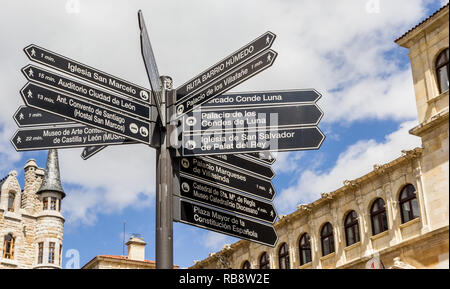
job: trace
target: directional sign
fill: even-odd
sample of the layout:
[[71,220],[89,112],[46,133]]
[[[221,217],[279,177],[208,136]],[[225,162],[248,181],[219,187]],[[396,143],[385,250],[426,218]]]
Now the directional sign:
[[225,234],[269,246],[274,247],[278,241],[278,237],[276,232],[272,225],[261,223],[239,216],[227,213],[201,205],[197,204],[175,197],[174,200],[174,220],[180,222],[202,228]]
[[184,198],[188,199],[228,211],[232,213],[237,213],[263,221],[274,223],[277,216],[274,206],[270,203],[261,201],[251,197],[222,189],[219,187],[187,177],[181,176],[180,179],[180,187],[176,189],[175,193]]
[[247,158],[239,157],[239,155],[230,154],[228,155],[212,155],[204,158],[210,159],[221,162],[234,167],[240,170],[244,170],[249,172],[259,177],[266,178],[270,180],[275,176],[275,174],[271,167],[249,159]]
[[81,156],[83,160],[86,160],[93,156],[99,152],[107,147],[108,146],[88,146],[84,148],[82,153]]
[[245,107],[266,106],[296,104],[315,103],[321,98],[321,94],[314,89],[298,89],[296,90],[268,91],[256,92],[247,92],[229,93],[218,96],[206,103],[202,104],[202,108],[218,107],[222,108],[233,107]]
[[216,109],[202,109],[191,112],[183,117],[183,132],[216,131],[255,129],[284,128],[290,127],[309,126],[317,125],[323,116],[323,112],[314,104],[301,104],[303,105],[273,106],[266,106],[242,108]]
[[23,129],[16,131],[11,141],[17,151],[44,150],[55,148],[59,149],[81,147],[91,145],[117,145],[122,144],[127,141],[126,138],[115,135],[96,128],[94,128],[82,125],[76,125],[72,126],[57,127],[47,128]]
[[193,110],[197,107],[219,95],[224,93],[234,87],[264,70],[272,66],[277,56],[276,52],[272,50],[267,50],[267,51],[251,59],[243,65],[233,70],[220,79],[214,81],[197,91],[195,94],[176,103],[176,115],[179,117]]
[[269,151],[280,152],[285,151],[310,150],[319,149],[325,138],[321,131],[316,127],[301,127],[297,128],[287,128],[281,129],[238,131],[205,133],[183,134],[182,156],[195,156],[221,154],[230,154]]
[[200,89],[210,83],[217,80],[232,70],[264,51],[271,47],[276,37],[276,35],[270,32],[267,32],[224,59],[188,81],[176,89],[177,93],[176,99],[177,103],[192,95]]
[[150,144],[151,135],[150,134],[152,128],[150,122],[141,121],[128,116],[80,99],[32,83],[28,83],[21,91],[22,98],[27,105],[81,123],[101,129],[125,137],[144,143]]
[[24,50],[29,59],[49,67],[71,75],[84,80],[114,91],[121,94],[149,103],[150,101],[150,90],[136,85],[132,83],[101,71],[56,53],[32,44],[25,48]]
[[48,126],[62,124],[75,124],[75,122],[72,122],[64,118],[30,107],[24,106],[20,106],[16,112],[13,117],[18,126],[22,128],[25,127]]
[[141,40],[141,50],[145,65],[148,76],[158,110],[160,107],[162,102],[161,97],[161,91],[162,85],[155,58],[145,23],[142,11],[140,9],[138,12],[139,25],[141,32],[140,36]]
[[180,158],[180,173],[186,175],[193,177],[196,179],[208,182],[224,187],[242,192],[268,200],[273,200],[276,192],[270,180],[256,177],[251,173],[247,173],[241,170],[204,158],[196,158],[198,157],[188,158]]
[[121,111],[136,117],[140,117],[149,121],[152,108],[147,104],[131,100],[131,98],[122,96],[117,96],[110,93],[76,81],[43,69],[33,65],[28,65],[21,70],[28,80],[37,83],[72,94],[90,101],[105,105],[114,110]]

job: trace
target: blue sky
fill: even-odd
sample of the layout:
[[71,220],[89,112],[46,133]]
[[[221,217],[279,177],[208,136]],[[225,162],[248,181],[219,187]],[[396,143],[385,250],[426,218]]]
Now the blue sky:
[[[274,201],[279,214],[288,214],[295,211],[297,205],[314,201],[323,193],[339,189],[344,180],[356,178],[371,171],[374,164],[387,162],[401,155],[401,150],[420,146],[419,139],[408,134],[408,130],[417,124],[414,94],[407,50],[396,45],[393,41],[448,1],[414,0],[342,0],[338,1],[202,0],[179,1],[171,0],[114,0],[62,0],[16,1],[3,1],[0,13],[0,35],[3,40],[0,46],[0,83],[2,104],[0,108],[0,177],[6,176],[10,170],[17,170],[23,186],[23,167],[27,159],[34,158],[40,167],[45,167],[46,151],[16,153],[9,141],[16,129],[12,116],[21,102],[18,91],[27,83],[19,70],[29,63],[22,49],[33,43],[143,86],[149,87],[140,53],[137,10],[143,10],[160,73],[172,77],[176,87],[268,30],[278,35],[272,48],[280,54],[273,67],[232,90],[251,91],[314,88],[324,95],[318,103],[325,115],[320,125],[327,138],[320,150],[278,154],[274,168],[277,174],[273,181],[278,194]],[[81,266],[99,254],[122,255],[123,222],[126,222],[126,238],[133,233],[140,233],[147,243],[146,258],[154,261],[155,187],[155,151],[143,145],[109,147],[88,161],[80,160],[81,149],[60,150],[60,163],[63,183],[67,196],[63,201],[63,213],[66,218],[64,234],[64,251],[79,250]],[[174,262],[181,267],[188,266],[238,239],[181,224],[174,223]],[[69,259],[63,258],[63,266]]]

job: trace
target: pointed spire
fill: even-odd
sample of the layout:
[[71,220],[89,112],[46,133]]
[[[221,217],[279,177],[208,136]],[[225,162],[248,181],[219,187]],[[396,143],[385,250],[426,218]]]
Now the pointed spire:
[[41,193],[45,191],[49,191],[58,192],[62,194],[62,199],[66,196],[61,184],[60,173],[59,168],[58,153],[56,149],[49,149],[48,155],[45,175],[41,186],[37,193],[37,194]]

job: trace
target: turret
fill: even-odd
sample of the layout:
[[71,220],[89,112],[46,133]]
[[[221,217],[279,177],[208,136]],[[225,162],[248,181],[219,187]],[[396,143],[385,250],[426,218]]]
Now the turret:
[[66,196],[61,184],[58,156],[57,150],[51,149],[48,154],[45,174],[40,187],[36,194],[40,202],[40,208],[37,215],[36,248],[38,253],[35,262],[35,268],[61,268],[61,261],[64,219],[61,213],[61,200]]

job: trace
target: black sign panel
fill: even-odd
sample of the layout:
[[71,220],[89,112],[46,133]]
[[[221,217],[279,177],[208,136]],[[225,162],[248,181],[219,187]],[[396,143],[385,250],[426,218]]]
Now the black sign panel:
[[144,88],[91,67],[38,46],[32,44],[25,48],[24,50],[29,59],[31,60],[60,71],[100,86],[139,100],[148,103],[150,102],[150,90]]
[[75,124],[75,122],[72,122],[62,117],[57,116],[53,114],[49,113],[30,107],[24,106],[20,106],[16,112],[13,117],[18,126],[22,128],[23,127],[49,126],[53,125],[64,124]]
[[196,94],[197,91],[206,85],[218,79],[237,67],[264,51],[271,47],[276,37],[276,35],[270,32],[266,32],[258,38],[243,47],[224,59],[188,81],[176,89],[177,93],[176,98],[177,103],[190,96]]
[[22,71],[26,78],[30,81],[34,82],[69,93],[100,104],[102,105],[106,105],[112,109],[124,112],[135,117],[140,117],[146,120],[150,120],[151,107],[147,104],[140,102],[134,101],[123,96],[117,96],[108,92],[81,83],[43,69],[33,65],[29,65],[22,69]]
[[237,213],[271,223],[274,223],[277,216],[274,206],[270,203],[261,201],[241,194],[222,189],[220,187],[208,184],[207,183],[181,176],[180,181],[179,195],[184,198],[229,211],[233,213]]
[[301,104],[317,102],[321,97],[320,93],[314,89],[299,89],[297,90],[269,91],[255,92],[247,92],[229,93],[218,96],[206,103],[202,104],[202,108],[218,107],[222,108],[233,107],[250,107],[272,105]]
[[308,150],[319,149],[326,136],[316,127],[301,127],[299,128],[289,128],[281,129],[221,132],[203,133],[183,134],[182,153],[183,156],[193,156],[223,154],[230,154],[269,151],[280,152],[285,151]]
[[81,156],[83,160],[86,160],[90,158],[99,152],[107,147],[108,146],[88,146],[83,149]]
[[229,167],[226,165],[203,158],[194,157],[190,158],[185,157],[180,159],[180,173],[217,185],[235,190],[259,197],[268,200],[273,200],[276,192],[270,180],[259,178],[251,174],[235,168]]
[[222,162],[228,165],[234,166],[236,168],[240,170],[244,170],[256,175],[259,177],[266,178],[270,180],[275,176],[275,174],[271,167],[255,161],[253,161],[247,158],[239,157],[239,155],[230,154],[226,155],[212,155],[204,158]]
[[247,63],[233,70],[228,74],[222,78],[211,83],[199,90],[192,96],[185,98],[176,104],[176,115],[179,117],[193,110],[197,107],[219,95],[224,93],[234,87],[264,70],[272,66],[277,56],[276,52],[272,50],[263,53],[247,62]]
[[22,97],[26,105],[55,114],[68,119],[104,130],[125,137],[147,144],[149,144],[151,136],[150,134],[151,130],[150,122],[146,122],[135,119],[128,116],[76,98],[29,82],[21,91]]
[[157,107],[159,108],[161,104],[161,91],[162,85],[155,58],[145,23],[142,11],[140,9],[138,12],[139,25],[141,32],[140,36],[141,40],[141,50],[145,65],[148,76],[155,99]]
[[70,126],[46,128],[24,129],[16,131],[11,141],[17,151],[42,150],[50,149],[54,148],[59,149],[79,147],[94,145],[117,145],[125,143],[127,139],[102,130],[82,125],[76,125],[74,126]]
[[174,198],[174,219],[176,221],[217,232],[269,246],[274,247],[278,241],[278,237],[275,230],[272,225],[261,223],[242,217],[230,214],[198,204],[192,203],[182,199]]
[[284,128],[289,127],[310,126],[317,125],[320,121],[323,115],[322,111],[314,104],[305,104],[303,105],[275,106],[247,107],[248,108],[213,109],[202,109],[191,112],[183,117],[183,132],[216,131],[255,129]]

